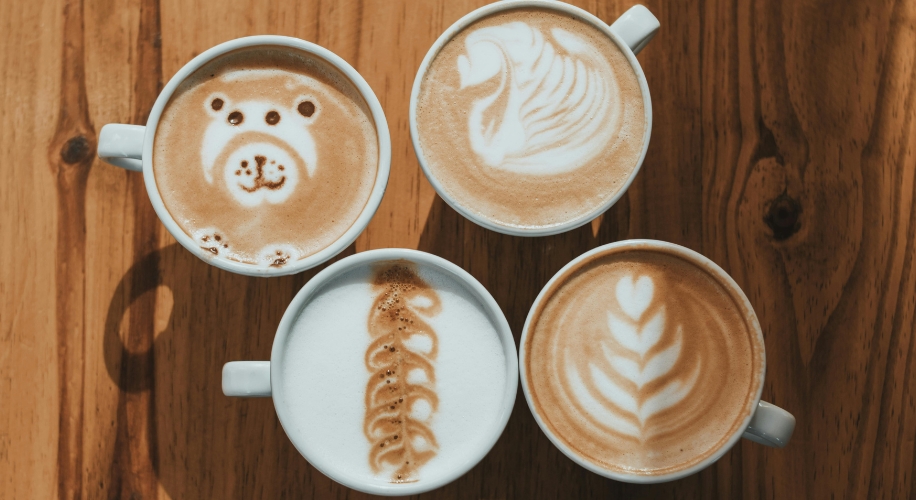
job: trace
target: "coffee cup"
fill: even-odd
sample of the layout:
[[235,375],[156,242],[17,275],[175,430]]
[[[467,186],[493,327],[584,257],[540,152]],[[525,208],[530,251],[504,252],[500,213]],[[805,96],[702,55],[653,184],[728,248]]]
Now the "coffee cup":
[[591,14],[575,6],[552,0],[506,0],[481,7],[458,20],[437,39],[419,67],[410,98],[410,129],[413,145],[423,172],[441,198],[456,211],[477,224],[500,233],[519,236],[541,236],[557,234],[582,226],[607,210],[622,197],[640,169],[648,147],[652,122],[651,100],[647,82],[636,56],[658,31],[659,21],[642,5],[633,6],[610,26]]
[[146,189],[158,217],[177,241],[197,257],[224,270],[252,276],[274,276],[298,273],[327,261],[351,244],[368,224],[381,202],[389,177],[391,149],[389,132],[381,104],[365,80],[344,60],[327,49],[303,40],[281,36],[253,36],[232,40],[206,50],[182,67],[169,81],[153,105],[146,125],[105,124],[99,136],[98,157],[113,165],[143,173]]
[[503,313],[487,290],[466,271],[437,256],[415,250],[385,249],[362,252],[343,259],[322,270],[301,289],[284,313],[273,342],[270,361],[227,362],[222,371],[222,390],[227,396],[271,397],[282,427],[295,447],[316,469],[344,486],[368,493],[383,495],[411,495],[435,489],[463,475],[488,453],[505,427],[515,402],[518,377],[518,362],[512,334]]
[[697,472],[718,460],[742,438],[773,447],[785,447],[794,431],[795,419],[789,412],[760,399],[766,371],[764,340],[755,312],[739,286],[719,266],[697,252],[669,243],[651,240],[628,240],[601,246],[578,257],[556,273],[539,294],[528,315],[520,341],[520,373],[523,391],[530,409],[543,432],[569,458],[586,469],[612,479],[636,483],[654,483],[674,480]]

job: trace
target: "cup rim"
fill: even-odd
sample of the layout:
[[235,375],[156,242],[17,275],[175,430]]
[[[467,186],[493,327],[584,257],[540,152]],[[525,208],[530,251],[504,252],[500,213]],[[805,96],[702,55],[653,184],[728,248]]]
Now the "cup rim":
[[[363,77],[347,62],[329,50],[314,43],[293,37],[273,35],[256,35],[229,40],[212,47],[193,58],[172,76],[155,101],[146,124],[142,155],[144,183],[154,210],[171,235],[186,249],[205,262],[221,269],[243,275],[263,277],[290,275],[312,268],[325,262],[339,253],[355,241],[369,223],[379,207],[389,181],[391,153],[391,140],[386,118],[378,98]],[[278,268],[257,266],[234,261],[213,255],[201,248],[176,222],[164,204],[154,176],[153,151],[154,139],[162,113],[178,86],[203,65],[232,51],[258,46],[272,46],[287,47],[311,54],[332,65],[352,82],[366,103],[372,115],[379,147],[379,157],[377,173],[372,191],[359,215],[350,227],[334,242],[316,253]]]
[[306,283],[289,304],[280,322],[271,350],[270,375],[272,380],[279,380],[282,376],[282,360],[289,333],[304,305],[328,283],[342,274],[359,267],[382,261],[403,259],[432,267],[452,277],[468,291],[481,305],[497,331],[506,359],[506,382],[498,418],[489,429],[489,435],[482,446],[466,460],[439,477],[422,482],[385,485],[367,483],[359,484],[335,474],[334,468],[328,466],[328,461],[316,457],[316,453],[304,444],[308,441],[295,428],[296,419],[286,411],[286,405],[277,403],[284,398],[280,384],[272,384],[272,399],[280,423],[293,445],[310,464],[323,474],[342,485],[365,493],[390,496],[395,495],[413,495],[437,489],[461,477],[482,460],[490,451],[504,431],[515,404],[518,384],[518,357],[511,329],[500,307],[485,287],[464,269],[438,256],[417,250],[394,248],[370,250],[352,255],[331,264]]
[[[409,111],[409,126],[411,139],[416,156],[427,179],[441,198],[452,208],[467,219],[485,228],[507,235],[536,237],[560,234],[585,225],[606,211],[623,197],[639,172],[646,156],[651,136],[652,124],[652,106],[650,92],[645,75],[635,55],[622,39],[612,32],[609,25],[596,16],[578,7],[557,0],[502,0],[481,7],[463,16],[443,32],[430,48],[418,69],[411,92]],[[621,187],[614,196],[585,215],[557,225],[529,228],[500,225],[484,217],[479,216],[450,197],[439,180],[434,176],[425,159],[420,141],[416,118],[417,103],[423,78],[432,62],[446,43],[471,24],[494,13],[526,7],[550,9],[572,15],[594,26],[616,44],[628,61],[636,74],[642,96],[646,123],[641,152],[635,166]]]
[[[522,389],[527,404],[538,425],[551,442],[565,455],[579,465],[596,474],[619,481],[642,484],[669,482],[691,475],[709,466],[718,460],[733,447],[742,436],[747,428],[761,399],[766,373],[766,357],[764,340],[759,321],[753,308],[740,286],[719,266],[711,260],[698,252],[676,244],[657,240],[645,239],[632,239],[619,241],[601,246],[584,253],[567,264],[551,277],[539,293],[528,313],[521,335],[519,345],[519,366]],[[597,255],[628,249],[639,249],[662,250],[673,253],[711,273],[729,288],[746,309],[748,322],[760,348],[760,367],[753,399],[748,403],[747,414],[738,429],[729,436],[728,440],[706,459],[686,469],[659,475],[644,475],[620,472],[604,468],[579,455],[558,438],[545,423],[532,401],[526,370],[527,343],[533,315],[557,281],[565,276],[580,263]]]

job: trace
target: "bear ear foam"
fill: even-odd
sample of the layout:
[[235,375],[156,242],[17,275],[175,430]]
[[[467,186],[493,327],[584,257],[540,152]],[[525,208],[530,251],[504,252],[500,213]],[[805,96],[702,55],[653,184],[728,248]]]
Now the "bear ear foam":
[[204,106],[208,113],[212,115],[221,115],[229,109],[230,103],[228,97],[220,93],[214,93],[207,97],[204,103]]
[[314,121],[320,113],[321,109],[317,99],[310,95],[301,95],[293,102],[293,108],[299,118],[304,120],[309,123]]

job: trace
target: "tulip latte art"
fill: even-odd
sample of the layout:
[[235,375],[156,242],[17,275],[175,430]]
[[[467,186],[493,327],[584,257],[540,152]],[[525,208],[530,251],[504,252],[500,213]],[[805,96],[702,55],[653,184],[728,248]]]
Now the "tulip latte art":
[[526,341],[528,383],[533,402],[547,427],[556,437],[583,458],[609,470],[647,475],[672,473],[693,466],[716,452],[746,423],[762,381],[763,346],[752,324],[752,315],[732,290],[699,265],[658,249],[635,250],[611,250],[585,260],[554,283],[533,317]]
[[587,22],[550,10],[520,9],[497,13],[471,24],[444,45],[428,68],[418,97],[416,119],[422,153],[433,176],[459,205],[500,225],[511,227],[547,227],[586,217],[617,194],[637,165],[646,130],[646,116],[637,76],[626,57],[608,36]]
[[373,189],[378,167],[379,147],[370,111],[354,85],[325,61],[290,49],[256,48],[225,55],[199,69],[178,88],[164,110],[155,138],[153,160],[155,176],[164,204],[177,223],[201,247],[213,255],[262,267],[279,267],[321,251],[342,236],[360,215]]

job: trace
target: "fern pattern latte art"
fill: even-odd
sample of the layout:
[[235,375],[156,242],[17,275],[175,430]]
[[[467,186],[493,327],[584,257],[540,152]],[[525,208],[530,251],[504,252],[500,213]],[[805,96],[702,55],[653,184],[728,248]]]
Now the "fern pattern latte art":
[[544,293],[531,317],[524,345],[530,401],[554,436],[585,459],[610,470],[653,475],[683,470],[711,456],[744,426],[756,404],[754,397],[762,384],[762,340],[753,327],[755,318],[738,292],[725,284],[703,264],[698,264],[675,251],[636,242],[629,248],[610,248],[564,271]]
[[563,173],[577,169],[595,158],[612,139],[619,129],[623,107],[612,67],[583,37],[560,28],[552,28],[545,32],[521,20],[500,25],[480,28],[469,35],[465,43],[466,53],[459,56],[456,62],[461,89],[479,86],[488,90],[474,102],[468,114],[468,133],[472,149],[486,165],[518,173],[539,175]]
[[567,352],[566,363],[572,391],[579,403],[618,431],[641,440],[650,436],[652,430],[647,425],[648,420],[655,415],[680,403],[690,394],[700,375],[700,363],[680,368],[681,376],[672,376],[674,367],[679,364],[684,348],[684,329],[682,325],[669,325],[664,304],[658,304],[652,312],[646,313],[654,301],[655,285],[651,278],[644,276],[634,280],[632,276],[625,276],[617,282],[614,297],[616,307],[607,312],[607,333],[590,356],[580,357]]
[[373,284],[376,295],[368,320],[368,328],[371,338],[365,357],[365,364],[371,375],[366,387],[364,433],[370,444],[369,463],[373,473],[389,475],[392,482],[399,483],[416,481],[420,467],[436,455],[439,446],[430,425],[438,408],[439,400],[435,388],[436,381],[434,364],[438,353],[438,339],[435,331],[425,319],[437,315],[441,309],[441,301],[437,293],[406,264],[399,263],[378,271]]

